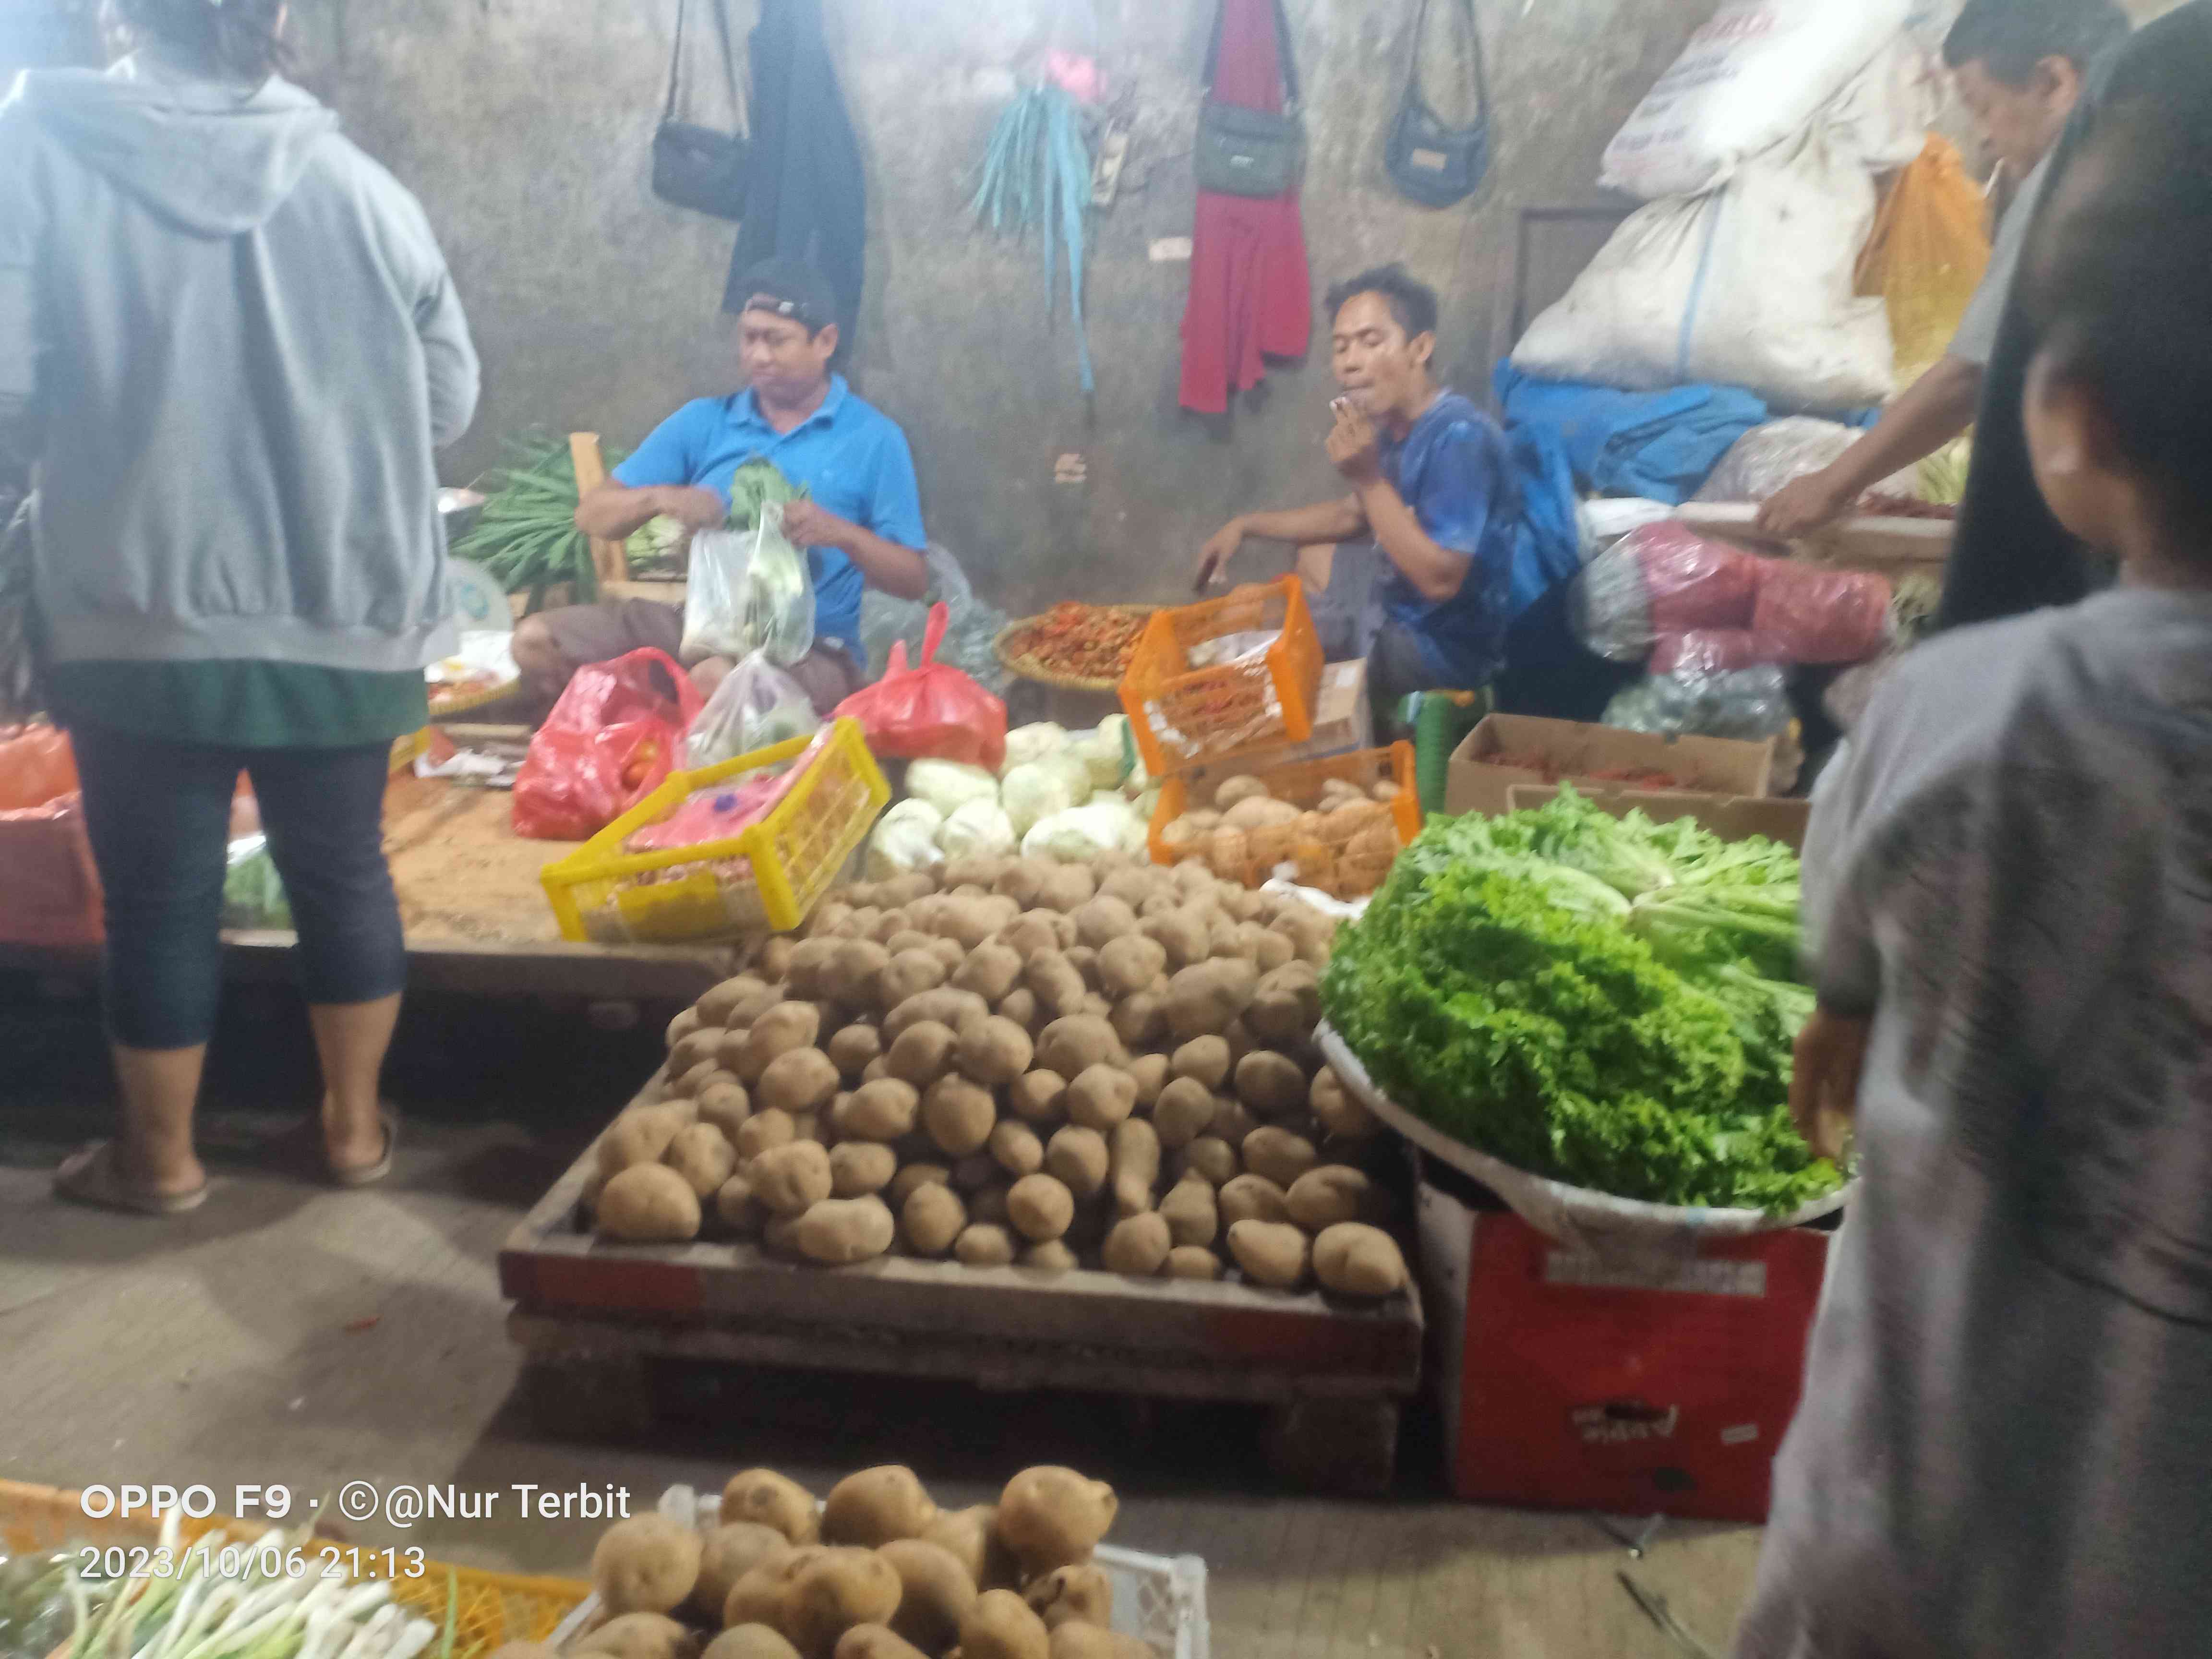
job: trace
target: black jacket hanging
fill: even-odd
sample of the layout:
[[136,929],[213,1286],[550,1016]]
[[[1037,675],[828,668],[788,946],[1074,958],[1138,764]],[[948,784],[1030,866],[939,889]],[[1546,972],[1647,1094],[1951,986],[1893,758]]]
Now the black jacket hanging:
[[[748,146],[741,132],[726,132],[678,118],[687,0],[678,0],[675,39],[665,111],[653,145],[653,188],[656,195],[677,206],[736,221],[744,216]],[[713,11],[729,94],[739,114],[735,125],[743,129],[742,105],[724,0],[706,0]]]
[[1477,112],[1473,125],[1461,128],[1448,127],[1428,103],[1421,86],[1422,52],[1430,0],[1419,0],[1413,32],[1407,86],[1386,146],[1386,166],[1396,186],[1407,198],[1431,208],[1447,208],[1475,193],[1486,177],[1491,159],[1489,103],[1479,21],[1472,0],[1460,0],[1467,21]]
[[866,194],[860,153],[823,34],[819,0],[765,0],[761,21],[750,36],[752,133],[746,204],[723,301],[725,312],[740,312],[749,296],[745,276],[758,261],[775,256],[804,258],[822,271],[838,297],[842,332],[849,343],[859,311],[865,275]]

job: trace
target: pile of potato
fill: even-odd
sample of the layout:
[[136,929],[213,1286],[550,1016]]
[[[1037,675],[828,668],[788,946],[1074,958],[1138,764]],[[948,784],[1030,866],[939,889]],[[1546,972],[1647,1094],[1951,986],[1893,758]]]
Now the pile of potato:
[[[996,1504],[942,1511],[909,1468],[893,1465],[865,1470],[839,1481],[820,1504],[804,1486],[769,1468],[742,1471],[724,1489],[718,1528],[704,1533],[654,1513],[617,1522],[599,1540],[592,1576],[605,1620],[569,1648],[572,1659],[1152,1659],[1146,1643],[1110,1631],[1111,1585],[1091,1556],[1115,1519],[1118,1501],[1110,1486],[1060,1466],[1030,1467],[1010,1480]],[[516,1644],[493,1659],[551,1659],[543,1650]]]
[[1225,778],[1212,790],[1210,805],[1189,809],[1164,826],[1160,836],[1177,863],[1200,861],[1219,878],[1253,886],[1286,861],[1295,866],[1298,883],[1345,899],[1372,892],[1384,879],[1401,846],[1394,807],[1401,791],[1395,781],[1383,780],[1365,789],[1346,778],[1326,778],[1308,805],[1273,797],[1263,780],[1248,774]]
[[1217,1279],[1231,1262],[1249,1283],[1289,1291],[1316,1279],[1332,1293],[1373,1299],[1401,1292],[1407,1270],[1382,1220],[1386,1195],[1357,1163],[1379,1127],[1321,1060],[1312,1038],[1334,923],[1307,906],[1224,883],[1195,864],[1170,870],[1123,859],[1093,866],[976,858],[843,890],[823,902],[805,939],[769,941],[754,970],[717,986],[671,1024],[667,1097],[624,1112],[598,1144],[599,1189],[587,1198],[599,1237],[631,1242],[682,1242],[708,1231],[825,1266],[860,1262],[892,1252],[969,1264]]

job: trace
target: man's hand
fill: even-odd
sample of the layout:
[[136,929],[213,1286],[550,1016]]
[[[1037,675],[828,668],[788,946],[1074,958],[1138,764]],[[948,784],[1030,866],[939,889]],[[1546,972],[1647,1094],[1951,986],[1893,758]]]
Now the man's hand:
[[1798,1036],[1795,1047],[1790,1104],[1793,1122],[1808,1146],[1819,1155],[1840,1161],[1850,1126],[1856,1121],[1862,1072],[1870,1032],[1870,1021],[1837,1014],[1818,1007]]
[[1202,593],[1209,588],[1224,582],[1227,567],[1240,550],[1247,535],[1244,521],[1238,518],[1227,524],[1204,544],[1194,572],[1194,590]]
[[1334,423],[1325,442],[1329,459],[1348,482],[1363,489],[1381,479],[1382,471],[1378,438],[1372,421],[1347,399],[1339,399],[1334,405]]
[[1761,533],[1780,539],[1797,539],[1833,522],[1849,513],[1860,494],[1845,480],[1839,479],[1826,469],[1796,479],[1772,495],[1760,507],[1755,524]]
[[784,507],[783,528],[787,538],[797,548],[825,548],[848,552],[859,527],[808,499],[793,500]]
[[690,486],[665,486],[654,490],[653,504],[656,516],[668,517],[692,532],[724,527],[729,517],[729,507],[725,499],[714,489]]

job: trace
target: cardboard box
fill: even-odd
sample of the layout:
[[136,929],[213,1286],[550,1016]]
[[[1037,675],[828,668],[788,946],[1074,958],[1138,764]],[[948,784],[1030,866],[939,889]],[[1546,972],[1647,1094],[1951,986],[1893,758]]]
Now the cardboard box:
[[1370,748],[1372,721],[1364,659],[1323,665],[1320,684],[1312,738],[1304,743],[1240,754],[1231,759],[1193,769],[1218,778],[1310,760],[1328,758]]
[[[1446,811],[1496,815],[1510,811],[1507,793],[1516,786],[1547,787],[1563,779],[1585,790],[1626,787],[1618,781],[1590,779],[1590,773],[1638,770],[1664,773],[1680,780],[1684,793],[1724,797],[1767,798],[1776,744],[1688,736],[1671,738],[1600,726],[1526,716],[1492,714],[1477,726],[1451,757],[1448,768]],[[1534,769],[1497,763],[1503,755],[1540,756],[1553,770],[1550,777]]]
[[[1688,817],[1726,840],[1734,841],[1760,836],[1802,853],[1811,813],[1811,802],[1802,799],[1723,797],[1680,792],[1649,792],[1590,787],[1581,791],[1594,805],[1618,817],[1638,810],[1656,823],[1667,824]],[[1507,792],[1508,811],[1537,809],[1558,796],[1557,786],[1516,785]]]
[[1430,1164],[1418,1194],[1419,1243],[1436,1349],[1433,1366],[1446,1432],[1449,1486],[1458,1498],[1488,1504],[1752,1522],[1766,1519],[1772,1461],[1801,1396],[1806,1347],[1832,1235],[1808,1227],[1706,1246],[1694,1258],[1626,1266],[1571,1252],[1505,1209],[1483,1207],[1487,1194]]

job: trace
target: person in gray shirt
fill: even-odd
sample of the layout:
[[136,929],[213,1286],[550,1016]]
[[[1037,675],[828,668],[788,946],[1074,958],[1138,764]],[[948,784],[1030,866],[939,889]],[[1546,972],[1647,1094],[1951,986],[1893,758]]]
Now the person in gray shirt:
[[1762,504],[1757,524],[1762,532],[1783,539],[1804,536],[1849,514],[1867,489],[1929,455],[1965,431],[1975,417],[2002,313],[2054,149],[2077,104],[2091,64],[2129,33],[2129,19],[2112,0],[1970,0],[1945,41],[1945,59],[1986,147],[2019,185],[1996,236],[1987,271],[1942,359],[1889,406],[1878,423],[1832,464],[1791,482]]

